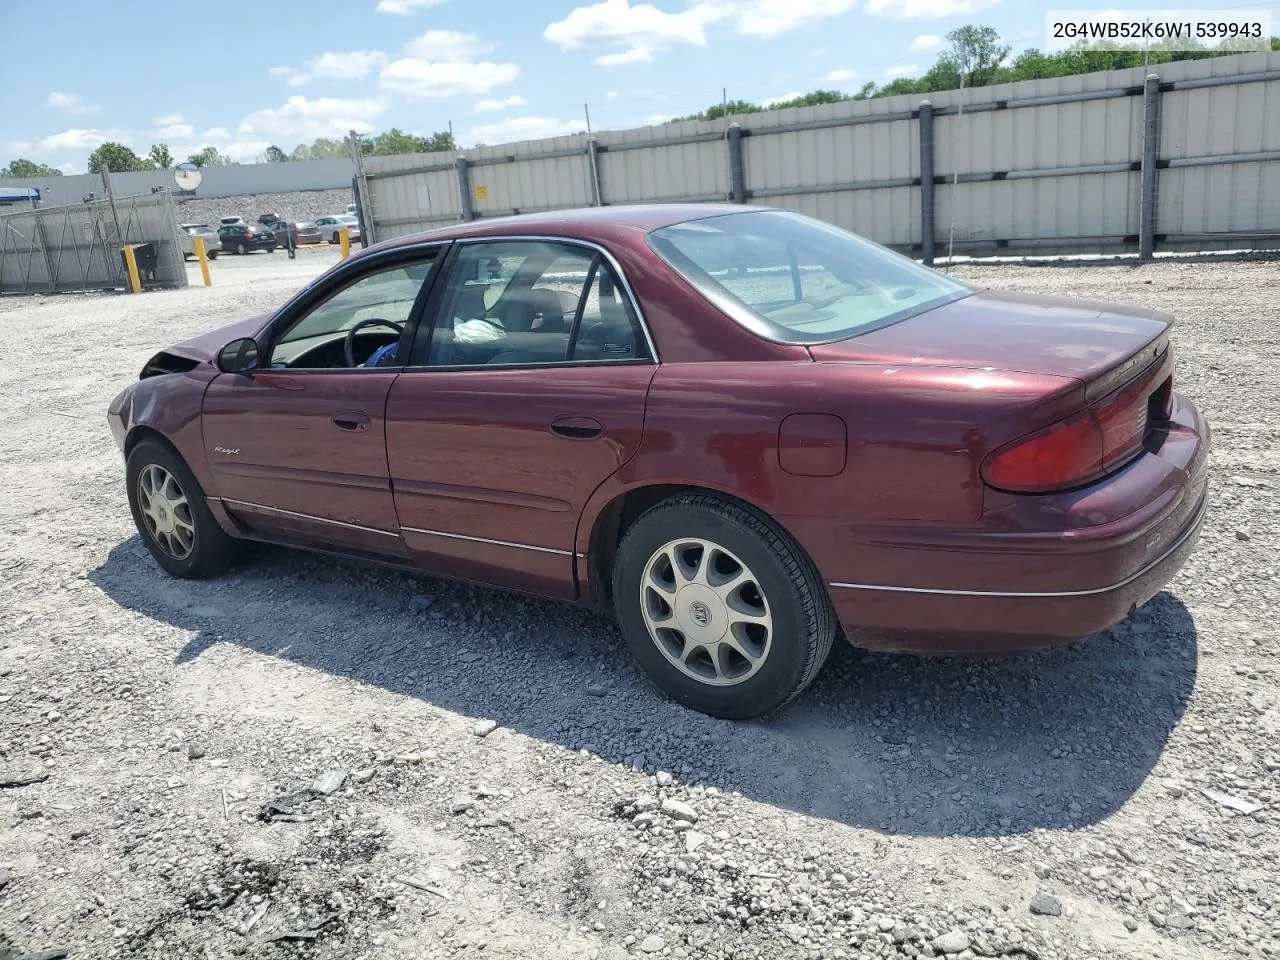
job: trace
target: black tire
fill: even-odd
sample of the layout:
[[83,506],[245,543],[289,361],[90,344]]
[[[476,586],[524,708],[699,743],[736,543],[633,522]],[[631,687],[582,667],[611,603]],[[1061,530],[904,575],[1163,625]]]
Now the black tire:
[[[689,494],[672,497],[647,511],[627,530],[618,551],[613,570],[613,598],[620,626],[631,652],[650,679],[673,700],[702,713],[733,720],[748,719],[778,709],[797,697],[813,680],[829,654],[837,630],[835,616],[821,577],[803,549],[785,532],[761,514],[715,495]],[[755,577],[772,618],[772,642],[756,672],[731,685],[716,686],[696,679],[676,667],[659,648],[645,621],[641,584],[650,560],[663,545],[685,538],[696,538],[712,542],[740,559]]]
[[246,254],[247,250],[246,245],[242,242],[237,243],[235,250],[236,254],[242,256]]
[[[126,472],[128,499],[132,515],[142,540],[161,567],[176,578],[197,579],[213,575],[229,566],[240,554],[241,542],[225,533],[210,513],[202,488],[183,460],[166,442],[153,437],[142,440],[129,454]],[[185,496],[189,507],[189,519],[195,534],[188,554],[183,557],[175,556],[159,542],[146,521],[140,501],[139,483],[144,470],[154,464],[171,475]]]
[[218,256],[218,251],[207,252],[206,257],[210,260],[216,260]]

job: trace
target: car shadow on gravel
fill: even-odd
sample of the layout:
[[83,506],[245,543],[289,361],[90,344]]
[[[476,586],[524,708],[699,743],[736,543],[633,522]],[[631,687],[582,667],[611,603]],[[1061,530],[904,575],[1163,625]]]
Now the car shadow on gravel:
[[220,579],[192,582],[166,578],[135,537],[117,546],[89,578],[117,604],[193,634],[174,660],[176,672],[215,645],[229,644],[374,686],[467,716],[492,718],[507,729],[649,772],[660,770],[771,805],[892,834],[989,836],[1096,824],[1120,808],[1150,774],[1186,706],[1197,676],[1197,634],[1191,616],[1177,597],[1163,592],[1117,628],[1082,643],[1005,659],[933,658],[869,654],[839,643],[817,681],[797,702],[775,716],[748,723],[720,721],[681,708],[661,698],[636,669],[611,618],[568,606],[279,549],[260,548],[244,566]]

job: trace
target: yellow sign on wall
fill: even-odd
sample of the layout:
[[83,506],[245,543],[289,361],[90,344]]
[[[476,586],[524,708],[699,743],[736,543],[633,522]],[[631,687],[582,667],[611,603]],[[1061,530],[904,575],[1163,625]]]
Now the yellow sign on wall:
[[488,195],[489,193],[487,185],[476,185],[474,188],[474,196],[477,201],[484,201],[488,199]]

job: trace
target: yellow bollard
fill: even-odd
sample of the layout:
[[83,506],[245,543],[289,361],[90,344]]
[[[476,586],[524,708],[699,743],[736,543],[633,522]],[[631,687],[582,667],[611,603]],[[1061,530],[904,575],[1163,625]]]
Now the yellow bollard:
[[123,249],[129,280],[130,292],[139,294],[142,290],[141,282],[133,245],[126,244]]
[[201,270],[204,284],[207,288],[212,285],[211,276],[207,256],[204,238],[197,235],[194,239],[194,251],[199,263]]
[[349,230],[344,226],[340,232],[339,236],[341,251],[341,258],[345,259],[349,257],[351,252]]

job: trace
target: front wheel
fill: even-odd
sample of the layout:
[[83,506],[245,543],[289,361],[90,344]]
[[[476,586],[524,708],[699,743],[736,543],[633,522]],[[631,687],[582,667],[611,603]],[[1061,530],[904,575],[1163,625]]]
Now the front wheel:
[[241,242],[237,244],[236,249],[236,253],[243,256],[248,252],[245,244]]
[[796,697],[813,680],[830,651],[836,630],[834,613],[818,572],[798,544],[765,517],[727,500],[707,495],[680,495],[653,507],[632,524],[620,546],[613,573],[613,594],[621,628],[633,655],[652,681],[672,699],[701,712],[728,719],[748,719],[777,709]]
[[225,533],[210,513],[202,489],[182,459],[164,442],[150,437],[140,442],[129,454],[126,470],[128,497],[132,515],[144,543],[162,568],[175,577],[202,578],[220,571],[236,558],[240,543]]
[[218,256],[218,251],[207,252],[206,257],[210,260],[216,260]]

